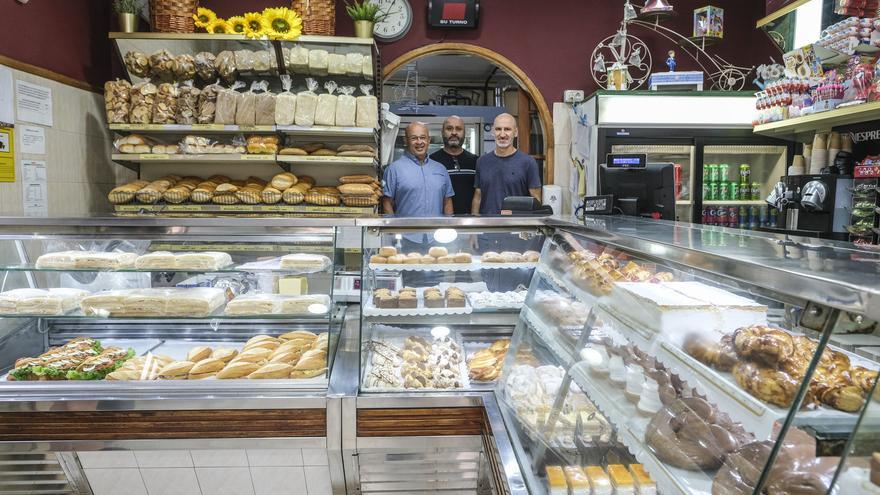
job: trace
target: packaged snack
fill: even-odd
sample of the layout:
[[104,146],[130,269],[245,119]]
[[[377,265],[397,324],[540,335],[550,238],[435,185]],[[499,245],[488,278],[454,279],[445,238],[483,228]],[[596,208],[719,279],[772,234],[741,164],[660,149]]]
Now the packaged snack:
[[196,74],[196,70],[194,57],[189,54],[181,54],[175,58],[173,66],[173,73],[175,80],[179,81],[190,80],[194,78]]
[[254,72],[262,74],[277,73],[277,63],[275,53],[274,51],[266,50],[262,50],[254,52],[254,61],[253,68]]
[[128,51],[124,57],[124,63],[129,73],[134,76],[144,78],[150,74],[150,59],[146,54],[136,51]]
[[371,95],[372,85],[361,85],[360,88],[364,95],[357,97],[356,122],[356,127],[363,127],[374,128],[378,127],[378,99]]
[[346,59],[346,74],[354,77],[361,76],[363,72],[364,55],[357,53],[348,53],[345,55]]
[[280,76],[282,87],[284,91],[277,96],[275,110],[275,125],[292,125],[295,119],[295,115],[297,98],[296,94],[290,92],[292,81],[289,75]]
[[220,78],[221,78],[228,83],[233,83],[237,77],[237,72],[234,53],[230,51],[222,51],[215,57],[215,68]]
[[215,62],[216,58],[214,54],[210,52],[199,52],[194,57],[194,62],[197,75],[205,82],[213,81],[217,76],[217,71],[215,67]]
[[332,53],[328,55],[328,75],[345,75],[347,72],[347,63],[345,55]]
[[189,125],[197,123],[197,116],[199,109],[199,103],[201,91],[195,87],[192,80],[182,82],[178,89],[178,95],[176,121],[177,124],[187,124]]
[[310,50],[309,53],[308,70],[310,75],[325,76],[328,74],[329,53],[325,50]]
[[130,124],[147,124],[151,123],[153,108],[155,103],[157,90],[156,86],[148,80],[143,82],[133,85],[131,89],[131,109],[129,117]]
[[353,95],[355,88],[351,86],[344,86],[338,89],[341,94],[337,97],[335,121],[335,126],[348,127],[353,127],[356,125],[357,101]]
[[104,86],[105,92],[105,111],[108,123],[112,124],[121,123],[127,123],[131,107],[131,84],[125,80],[117,79],[113,81],[107,81]]
[[237,80],[230,88],[224,88],[219,91],[217,95],[215,116],[214,123],[219,124],[236,124],[236,109],[239,93],[236,91],[244,87],[245,83]]
[[197,122],[200,124],[210,124],[215,123],[215,117],[217,97],[219,92],[222,90],[219,79],[214,84],[206,85],[201,91],[199,96]]
[[328,93],[319,95],[317,101],[314,123],[317,125],[332,126],[336,125],[335,120],[337,101],[338,97],[332,93],[336,92],[337,84],[331,80],[323,84]]
[[167,49],[159,49],[150,56],[151,73],[153,78],[161,81],[170,81],[174,79],[175,58]]
[[240,73],[253,72],[255,59],[254,52],[244,49],[234,51],[234,60],[236,68]]
[[365,56],[363,61],[362,72],[365,78],[372,79],[374,75],[374,66],[372,58],[373,57]]
[[295,114],[295,124],[301,126],[310,126],[314,125],[315,114],[316,110],[318,97],[315,91],[318,86],[318,82],[312,78],[307,78],[306,83],[308,90],[298,93]]
[[259,81],[253,81],[248,91],[237,93],[235,119],[235,124],[242,126],[251,126],[255,125],[256,97],[255,91],[260,85]]
[[309,68],[310,50],[299,45],[296,45],[289,49],[289,58],[287,62],[287,67],[291,74],[302,74],[304,75],[309,73]]
[[255,125],[275,125],[276,95],[268,91],[269,83],[263,79],[259,84],[256,95],[255,108]]
[[178,89],[176,84],[168,83],[161,83],[158,87],[155,102],[153,109],[152,123],[157,124],[176,124]]

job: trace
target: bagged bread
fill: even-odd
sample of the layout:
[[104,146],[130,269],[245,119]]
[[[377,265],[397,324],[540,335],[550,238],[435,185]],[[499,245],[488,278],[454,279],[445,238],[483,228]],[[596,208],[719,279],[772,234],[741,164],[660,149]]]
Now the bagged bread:
[[239,93],[236,91],[244,87],[245,83],[240,81],[236,81],[231,88],[222,88],[217,94],[215,118],[213,123],[220,124],[236,124],[236,109]]
[[299,45],[295,45],[290,49],[287,64],[288,70],[293,74],[300,74],[304,75],[308,74],[309,68],[310,50]]
[[167,49],[159,49],[150,56],[151,73],[153,78],[161,81],[170,81],[174,79],[175,58]]
[[337,97],[336,108],[335,125],[342,127],[354,127],[356,124],[356,113],[357,101],[353,95],[355,88],[351,86],[344,86],[338,89],[341,94]]
[[124,57],[124,63],[129,73],[134,76],[144,78],[150,74],[150,59],[146,54],[136,51],[128,51]]
[[363,76],[367,79],[372,79],[374,74],[374,66],[373,61],[371,56],[365,56],[363,62],[362,70]]
[[215,122],[216,103],[219,92],[223,90],[219,83],[219,78],[216,83],[205,86],[201,91],[199,95],[197,118],[197,123],[202,124],[211,124]]
[[328,55],[328,75],[345,75],[347,72],[347,64],[346,55],[341,54],[332,53]]
[[318,97],[315,91],[318,86],[318,82],[312,78],[307,78],[306,83],[308,90],[298,93],[295,114],[295,124],[299,126],[310,126],[314,125],[315,114],[316,110]]
[[253,81],[248,91],[238,93],[236,99],[235,124],[242,126],[251,126],[255,125],[256,106],[256,95],[255,91],[260,85],[260,81]]
[[333,94],[337,88],[337,84],[331,80],[323,84],[328,93],[319,95],[317,101],[314,123],[317,125],[330,126],[336,125],[335,120],[337,101],[337,96]]
[[187,124],[189,125],[197,123],[197,116],[199,108],[200,90],[194,86],[192,80],[188,80],[181,84],[178,90],[177,110],[176,119],[176,124]]
[[246,145],[247,153],[252,154],[277,154],[279,141],[278,136],[270,135],[263,136],[261,135],[256,135],[247,137]]
[[374,192],[373,188],[369,184],[353,183],[343,184],[338,187],[339,192],[344,195],[372,196]]
[[242,203],[247,204],[259,204],[262,200],[262,195],[263,187],[258,187],[254,186],[247,186],[238,190],[235,195]]
[[236,69],[239,73],[252,72],[254,71],[254,52],[244,49],[234,51],[234,61]]
[[276,57],[274,51],[266,50],[261,50],[254,52],[253,61],[253,71],[260,74],[267,74],[271,72],[274,65],[277,69],[277,63],[273,65],[272,60]]
[[214,54],[210,52],[199,52],[194,57],[194,62],[197,75],[206,83],[214,80],[217,76],[217,71],[215,67],[215,62],[216,58]]
[[175,80],[179,81],[190,80],[194,78],[196,74],[196,70],[194,57],[189,54],[182,54],[175,57],[173,67],[173,73]]
[[309,55],[308,70],[310,75],[324,76],[328,75],[329,54],[326,50],[317,49],[309,51]]
[[345,55],[346,59],[346,64],[345,66],[346,74],[350,76],[357,77],[362,76],[363,72],[363,65],[365,56],[359,53],[348,53]]
[[218,54],[215,59],[215,68],[220,78],[221,78],[228,83],[233,83],[237,77],[237,71],[235,61],[235,57],[232,51],[223,51]]
[[268,204],[276,204],[282,200],[282,191],[269,185],[265,187],[261,193],[261,198],[263,203]]
[[125,80],[118,79],[105,82],[104,88],[105,92],[105,112],[108,123],[112,124],[127,123],[131,107],[131,84]]
[[255,104],[255,125],[275,125],[276,95],[268,91],[269,83],[265,81],[260,81],[260,85],[257,89]]
[[152,204],[157,202],[161,199],[164,192],[174,185],[176,181],[171,177],[166,176],[152,182],[137,192],[136,196],[139,202],[146,204]]
[[285,74],[280,76],[283,92],[278,95],[275,101],[275,111],[274,120],[276,125],[292,125],[295,119],[296,103],[296,95],[290,91],[292,81],[290,76]]
[[131,89],[131,110],[129,116],[130,123],[135,124],[147,124],[151,123],[153,108],[155,103],[157,90],[156,86],[149,81],[134,84]]
[[[343,176],[339,178],[339,182],[344,185],[347,184],[364,184],[368,185],[373,183],[377,180],[375,177],[368,175],[351,175],[347,176]],[[341,185],[340,188],[341,191]]]
[[371,95],[372,85],[361,85],[360,87],[365,96],[357,96],[356,123],[356,127],[378,128],[378,101],[376,97]]

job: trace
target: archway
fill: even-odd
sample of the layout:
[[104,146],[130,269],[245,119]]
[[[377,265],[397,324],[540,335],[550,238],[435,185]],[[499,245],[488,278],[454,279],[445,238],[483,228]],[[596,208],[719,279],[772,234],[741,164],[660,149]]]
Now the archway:
[[546,102],[535,84],[519,67],[506,57],[492,50],[475,45],[464,43],[439,43],[425,46],[408,52],[400,56],[385,66],[383,70],[383,83],[396,72],[407,64],[421,57],[448,53],[474,55],[483,57],[507,71],[526,92],[532,100],[536,108],[546,144],[544,174],[544,184],[552,184],[554,175],[554,144],[552,115]]

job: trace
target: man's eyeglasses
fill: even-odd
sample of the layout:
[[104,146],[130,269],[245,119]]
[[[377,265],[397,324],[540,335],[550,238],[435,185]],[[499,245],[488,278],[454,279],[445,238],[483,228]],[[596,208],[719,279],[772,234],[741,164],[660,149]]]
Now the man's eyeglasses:
[[407,138],[409,142],[429,141],[429,137],[427,136],[410,136]]

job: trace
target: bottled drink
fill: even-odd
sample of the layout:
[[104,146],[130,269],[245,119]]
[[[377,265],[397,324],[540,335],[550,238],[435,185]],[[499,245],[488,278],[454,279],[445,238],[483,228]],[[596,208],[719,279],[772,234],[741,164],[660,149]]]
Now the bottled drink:
[[739,168],[739,174],[740,178],[739,183],[742,184],[750,184],[750,179],[751,175],[750,164],[741,164]]
[[738,228],[740,220],[739,219],[739,214],[737,206],[728,206],[727,209],[728,222],[728,226],[732,228]]
[[703,184],[702,185],[702,197],[704,201],[708,199],[709,195],[709,191],[710,183],[704,180]]
[[736,182],[730,182],[729,186],[730,190],[729,192],[731,200],[738,200],[742,199],[740,196],[740,184]]
[[758,182],[753,182],[751,185],[750,192],[751,200],[761,200],[761,193],[760,188],[761,184]]
[[760,207],[759,220],[759,225],[765,227],[769,225],[769,208],[767,205],[763,205]]
[[710,206],[705,210],[707,210],[707,214],[706,221],[703,223],[706,225],[714,225],[716,220],[716,211],[714,206]]
[[727,180],[723,180],[719,182],[719,196],[717,199],[721,200],[726,201],[731,199],[730,194],[730,184]]
[[723,206],[719,206],[716,213],[717,220],[716,221],[717,225],[724,227],[728,226],[728,212],[727,208]]

